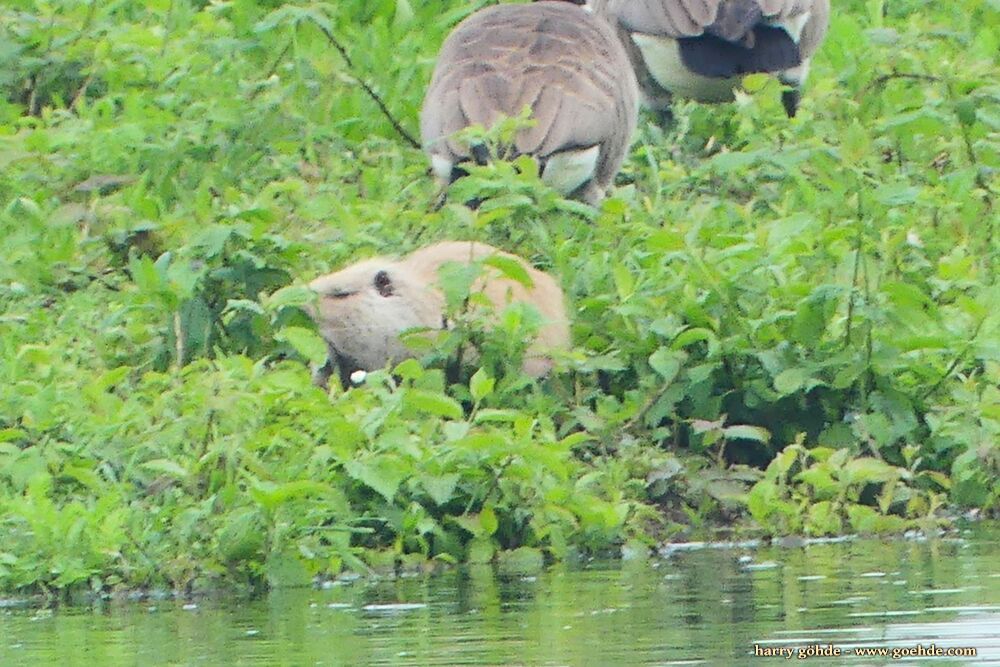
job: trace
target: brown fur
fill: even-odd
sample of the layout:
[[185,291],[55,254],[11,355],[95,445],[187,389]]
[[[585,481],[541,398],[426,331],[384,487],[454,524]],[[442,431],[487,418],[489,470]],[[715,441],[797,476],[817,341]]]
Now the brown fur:
[[485,244],[457,241],[445,241],[422,248],[401,259],[374,258],[362,261],[311,282],[310,287],[319,294],[319,303],[313,314],[320,331],[340,365],[342,378],[354,370],[372,371],[396,364],[414,355],[398,338],[407,329],[420,328],[441,329],[444,324],[445,298],[436,286],[439,268],[447,262],[469,263],[495,254],[520,261],[534,283],[531,288],[498,274],[494,268],[486,267],[484,276],[471,289],[484,293],[499,314],[508,303],[524,302],[534,306],[545,320],[534,343],[529,347],[523,366],[524,372],[535,377],[547,374],[553,365],[546,351],[570,347],[570,336],[563,292],[552,277],[527,265],[523,260]]

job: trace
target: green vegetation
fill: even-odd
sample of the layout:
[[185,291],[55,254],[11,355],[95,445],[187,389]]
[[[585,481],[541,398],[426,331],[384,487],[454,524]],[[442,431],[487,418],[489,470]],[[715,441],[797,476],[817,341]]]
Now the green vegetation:
[[[158,586],[291,585],[342,570],[494,559],[520,568],[541,558],[653,544],[657,539],[731,523],[772,533],[884,532],[936,526],[955,508],[1000,508],[1000,303],[996,169],[1000,168],[1000,7],[995,0],[851,0],[840,3],[796,120],[785,120],[774,80],[748,79],[753,94],[725,107],[678,104],[676,125],[665,133],[645,119],[616,195],[596,213],[553,196],[524,163],[476,169],[449,200],[493,195],[475,214],[454,202],[441,208],[422,153],[407,143],[358,82],[368,82],[411,133],[438,44],[460,18],[484,3],[433,0],[340,0],[334,3],[173,0],[8,0],[0,10],[0,387],[0,589],[21,590]],[[370,375],[363,388],[314,388],[308,365],[324,352],[304,313],[306,280],[362,255],[405,252],[442,238],[477,238],[520,254],[561,278],[573,302],[575,349],[555,376],[537,385],[517,372],[527,313],[510,311],[483,346],[482,368],[447,387],[440,358]],[[473,323],[453,336],[483,337]]]

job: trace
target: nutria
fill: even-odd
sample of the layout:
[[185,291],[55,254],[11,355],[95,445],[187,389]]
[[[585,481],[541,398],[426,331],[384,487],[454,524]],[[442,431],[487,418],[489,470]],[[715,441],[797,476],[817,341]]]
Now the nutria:
[[486,244],[460,241],[445,241],[422,248],[401,259],[376,258],[364,260],[331,274],[313,280],[308,286],[319,295],[319,301],[313,312],[319,331],[329,346],[330,356],[326,376],[336,368],[345,387],[353,371],[371,371],[396,364],[415,355],[400,340],[399,335],[408,329],[419,328],[441,329],[447,327],[444,295],[437,286],[439,268],[448,262],[469,263],[497,255],[520,262],[533,282],[532,288],[504,276],[496,268],[484,267],[484,274],[472,285],[471,292],[482,291],[498,313],[509,303],[519,301],[535,306],[544,321],[535,340],[526,353],[522,371],[537,378],[548,373],[553,363],[545,351],[570,347],[570,337],[563,292],[552,277],[527,265],[523,260]]

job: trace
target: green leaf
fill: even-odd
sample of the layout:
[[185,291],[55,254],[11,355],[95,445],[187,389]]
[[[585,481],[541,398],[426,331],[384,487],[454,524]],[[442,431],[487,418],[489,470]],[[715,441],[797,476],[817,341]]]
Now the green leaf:
[[226,515],[224,525],[218,533],[219,548],[225,560],[232,561],[247,560],[260,553],[264,544],[266,534],[262,527],[261,518],[256,510],[245,508]]
[[406,390],[404,397],[404,405],[410,410],[455,420],[462,419],[464,414],[461,404],[446,395],[429,391],[411,388]]
[[820,498],[830,498],[840,489],[837,483],[833,478],[830,471],[830,466],[823,464],[810,467],[795,476],[795,480],[808,485],[812,487],[815,495]]
[[510,551],[502,551],[497,556],[499,573],[507,575],[530,575],[539,573],[544,567],[544,555],[539,549],[528,547],[521,547]]
[[250,489],[249,494],[255,501],[267,510],[272,510],[284,503],[292,500],[313,495],[325,496],[333,493],[331,487],[316,481],[308,480],[298,480],[281,484],[265,481],[256,482]]
[[291,553],[279,552],[268,558],[265,569],[268,585],[273,588],[288,588],[308,586],[312,578],[301,558]]
[[833,503],[826,501],[820,501],[809,506],[807,524],[807,531],[812,535],[837,535],[842,531],[841,519],[836,512]]
[[14,428],[7,428],[5,429],[0,429],[0,443],[10,442],[22,439],[26,436],[26,432],[20,429]]
[[298,353],[311,363],[317,366],[321,366],[327,361],[328,347],[324,339],[314,332],[303,327],[290,326],[282,329],[274,336],[276,340],[288,343]]
[[391,502],[403,480],[407,478],[411,472],[411,468],[395,456],[383,456],[365,460],[358,460],[348,461],[344,467],[349,476],[372,489]]
[[459,475],[454,473],[440,476],[423,476],[419,478],[420,484],[432,499],[436,505],[441,506],[446,504],[452,497],[456,486],[459,479]]
[[394,26],[401,27],[407,26],[413,22],[415,14],[413,8],[408,0],[396,0],[396,6],[393,21]]
[[273,312],[286,307],[293,307],[304,308],[308,306],[316,300],[317,296],[309,287],[302,285],[294,285],[279,289],[264,299],[265,307],[270,311]]
[[498,521],[493,508],[488,506],[483,508],[479,515],[479,522],[482,529],[482,534],[488,536],[492,536],[496,531],[498,527]]
[[466,550],[466,559],[469,564],[478,564],[489,563],[493,559],[495,552],[495,546],[491,538],[477,537],[469,541]]
[[668,385],[675,380],[680,370],[683,357],[676,352],[666,347],[661,347],[649,357],[649,365],[663,378],[664,384]]
[[166,459],[155,459],[141,464],[141,467],[150,471],[174,477],[181,480],[187,479],[190,474],[189,471],[174,461]]
[[515,281],[529,289],[534,288],[534,283],[530,275],[521,260],[515,258],[497,254],[494,254],[484,260],[484,264],[498,269],[504,277]]
[[484,398],[493,393],[495,384],[495,380],[486,373],[485,369],[481,368],[470,378],[469,390],[474,402],[478,403]]
[[678,335],[673,341],[671,345],[671,349],[678,350],[701,341],[706,341],[711,344],[717,342],[716,334],[709,329],[697,327],[687,329]]
[[632,273],[626,265],[618,263],[613,266],[613,273],[615,285],[617,289],[619,300],[626,303],[634,293],[635,287],[635,279]]
[[766,428],[749,425],[735,425],[723,428],[723,436],[728,439],[741,439],[752,440],[766,444],[770,442],[771,436],[770,432]]
[[850,460],[845,465],[841,474],[845,481],[851,484],[862,484],[891,481],[900,477],[903,471],[887,464],[881,460],[870,457],[863,457]]
[[799,391],[809,378],[809,374],[805,369],[799,368],[792,368],[781,372],[774,380],[774,388],[782,395],[788,395]]

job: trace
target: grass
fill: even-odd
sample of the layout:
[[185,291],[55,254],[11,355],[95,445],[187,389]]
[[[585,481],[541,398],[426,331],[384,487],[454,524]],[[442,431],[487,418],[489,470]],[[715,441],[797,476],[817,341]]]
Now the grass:
[[[477,213],[439,199],[423,154],[409,143],[438,46],[454,23],[484,3],[366,0],[330,3],[14,0],[0,10],[0,162],[0,387],[0,590],[41,590],[294,585],[341,572],[426,567],[438,562],[525,561],[644,546],[724,525],[774,534],[876,533],[935,528],[963,508],[995,514],[1000,498],[1000,308],[996,172],[1000,164],[999,8],[995,1],[855,0],[840,2],[795,120],[785,120],[776,83],[752,77],[736,104],[711,107],[682,102],[668,131],[644,119],[615,195],[596,213],[559,199],[523,164],[478,168],[449,200],[491,196]],[[365,255],[401,253],[444,238],[477,238],[518,254],[560,278],[573,304],[574,350],[541,385],[518,374],[517,348],[532,320],[511,312],[485,340],[481,366],[450,387],[433,353],[347,392],[311,386],[308,363],[322,354],[303,308],[308,279]]]

